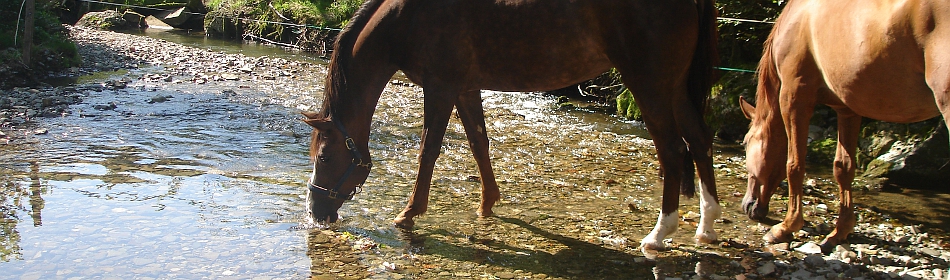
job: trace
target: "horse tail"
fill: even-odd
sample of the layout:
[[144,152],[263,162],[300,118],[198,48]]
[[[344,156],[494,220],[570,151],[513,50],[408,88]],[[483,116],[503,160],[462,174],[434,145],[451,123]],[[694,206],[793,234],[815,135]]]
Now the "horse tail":
[[693,58],[688,76],[688,93],[691,100],[700,113],[705,113],[707,102],[710,96],[712,86],[719,78],[719,72],[715,68],[719,63],[717,18],[718,14],[715,5],[715,0],[697,1],[697,6],[700,14],[698,32],[698,38]]
[[330,117],[331,111],[331,105],[339,100],[341,92],[346,92],[346,78],[344,74],[343,68],[347,65],[356,41],[360,34],[374,14],[385,0],[366,0],[338,35],[333,46],[327,77],[325,81],[325,93],[322,112],[324,118]]
[[[697,1],[697,8],[699,12],[699,21],[697,42],[687,79],[687,88],[689,97],[695,109],[704,117],[712,86],[719,78],[719,73],[715,68],[719,63],[717,18],[718,14],[715,5],[715,0]],[[681,193],[687,197],[695,196],[695,169],[693,165],[692,152],[704,153],[708,151],[689,151],[684,158],[685,167],[683,180],[681,184]],[[713,134],[705,122],[700,122],[706,136],[706,141],[711,144]]]

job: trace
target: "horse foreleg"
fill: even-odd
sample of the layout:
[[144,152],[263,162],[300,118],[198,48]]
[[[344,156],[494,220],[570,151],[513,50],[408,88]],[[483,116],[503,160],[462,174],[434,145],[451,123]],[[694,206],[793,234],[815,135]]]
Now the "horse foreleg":
[[411,228],[414,224],[413,218],[426,212],[431,181],[435,163],[441,152],[441,148],[449,117],[454,106],[455,97],[448,98],[431,96],[427,90],[424,105],[424,120],[422,138],[422,145],[419,157],[419,166],[415,184],[406,207],[394,220],[396,225],[405,228]]
[[805,158],[807,151],[807,145],[808,127],[816,102],[817,87],[808,85],[801,81],[797,81],[783,86],[780,93],[780,106],[787,134],[788,143],[787,176],[789,193],[786,217],[782,222],[773,226],[769,232],[764,236],[764,240],[771,243],[780,243],[792,241],[793,233],[801,229],[804,225],[802,208],[803,188],[805,173]]
[[856,165],[856,159],[855,155],[862,118],[849,110],[842,112],[838,110],[838,137],[833,172],[835,178],[839,185],[839,216],[836,223],[835,229],[823,241],[820,246],[824,253],[831,253],[837,245],[845,241],[849,234],[853,232],[856,221],[852,203],[852,183],[855,177]]
[[489,142],[486,129],[480,91],[471,91],[460,94],[456,103],[457,113],[465,129],[468,141],[479,170],[481,185],[481,202],[476,214],[482,217],[490,216],[493,214],[492,207],[500,198],[500,192],[492,169],[489,152]]

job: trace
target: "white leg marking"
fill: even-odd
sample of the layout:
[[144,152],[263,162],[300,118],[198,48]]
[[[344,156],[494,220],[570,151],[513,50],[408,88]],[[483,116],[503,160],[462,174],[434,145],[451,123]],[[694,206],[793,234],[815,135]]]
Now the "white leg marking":
[[712,243],[718,239],[718,235],[715,230],[714,227],[715,220],[721,218],[722,213],[720,204],[716,201],[711,193],[707,190],[707,186],[701,182],[700,192],[701,194],[700,199],[701,215],[695,238],[698,243]]
[[661,250],[665,248],[663,241],[666,237],[677,230],[679,219],[677,211],[672,213],[666,214],[660,213],[656,226],[641,242],[641,249],[652,250]]

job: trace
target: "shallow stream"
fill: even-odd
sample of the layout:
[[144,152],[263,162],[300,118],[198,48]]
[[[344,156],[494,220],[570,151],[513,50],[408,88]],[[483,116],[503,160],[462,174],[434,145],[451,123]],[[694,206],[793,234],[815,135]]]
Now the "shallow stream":
[[[406,203],[415,174],[422,119],[422,89],[397,80],[387,87],[375,113],[370,146],[375,165],[362,194],[341,209],[341,222],[322,229],[304,225],[304,183],[311,169],[307,155],[309,128],[299,120],[299,111],[319,108],[323,70],[317,66],[289,75],[266,80],[251,77],[198,84],[181,75],[155,77],[169,71],[160,67],[141,68],[107,79],[128,81],[126,88],[84,91],[84,103],[72,106],[72,115],[38,121],[36,127],[49,133],[35,135],[19,144],[0,146],[0,272],[23,279],[81,278],[145,279],[149,278],[328,279],[476,278],[642,279],[742,274],[747,244],[758,244],[766,227],[746,220],[737,207],[745,186],[743,162],[735,147],[720,146],[715,159],[725,219],[716,225],[724,242],[706,246],[693,245],[691,239],[698,216],[698,199],[681,199],[683,221],[671,244],[673,249],[648,258],[636,248],[655,223],[659,207],[658,169],[652,144],[638,124],[580,106],[560,104],[555,97],[532,93],[483,92],[494,169],[502,189],[502,201],[495,207],[496,217],[480,219],[473,215],[479,200],[478,174],[459,121],[453,118],[436,168],[428,214],[417,218],[415,231],[396,230],[391,221]],[[815,202],[805,209],[827,216]],[[240,52],[241,44],[223,48]],[[776,198],[772,209],[784,208]],[[820,178],[819,184],[834,186]]]

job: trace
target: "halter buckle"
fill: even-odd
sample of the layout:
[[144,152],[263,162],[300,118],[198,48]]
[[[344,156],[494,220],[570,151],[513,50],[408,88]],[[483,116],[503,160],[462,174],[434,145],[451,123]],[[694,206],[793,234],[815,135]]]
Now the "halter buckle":
[[356,151],[356,145],[354,140],[350,137],[346,137],[345,142],[347,149],[351,151]]

